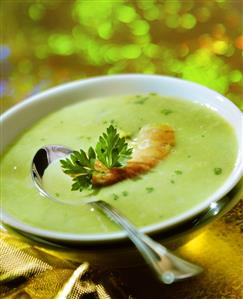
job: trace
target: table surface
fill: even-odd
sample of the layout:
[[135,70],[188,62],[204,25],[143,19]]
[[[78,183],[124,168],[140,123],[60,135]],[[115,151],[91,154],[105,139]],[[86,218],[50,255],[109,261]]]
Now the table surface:
[[[243,77],[242,62],[243,34],[242,1],[181,1],[177,0],[163,1],[102,1],[43,1],[20,1],[2,0],[0,5],[1,29],[0,62],[1,66],[0,83],[1,107],[2,112],[31,95],[61,83],[87,77],[107,74],[126,73],[150,73],[170,75],[194,81],[218,91],[234,102],[239,108],[243,110]],[[127,262],[121,265],[114,254],[118,248],[98,249],[91,248],[75,249],[58,248],[32,241],[7,228],[2,226],[0,244],[0,297],[5,298],[102,298],[178,298],[239,299],[243,297],[242,271],[243,267],[242,237],[243,225],[243,201],[241,200],[231,211],[211,224],[199,235],[177,250],[180,255],[203,266],[205,270],[200,276],[181,283],[168,286],[162,285],[153,277],[138,257],[137,263],[133,247],[121,245],[120,252],[126,252]]]

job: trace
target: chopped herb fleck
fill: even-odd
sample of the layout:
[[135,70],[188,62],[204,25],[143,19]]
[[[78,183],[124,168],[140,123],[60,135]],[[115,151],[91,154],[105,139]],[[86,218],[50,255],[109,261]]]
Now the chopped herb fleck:
[[84,138],[88,140],[91,140],[91,137],[89,136],[79,136],[78,139],[84,139]]
[[170,180],[171,184],[175,184],[175,181],[174,180]]
[[138,104],[142,105],[150,98],[148,97],[144,97],[139,100],[135,101],[135,104]]
[[150,193],[154,191],[154,188],[152,187],[147,187],[146,189],[147,193]]
[[128,191],[123,191],[122,194],[124,197],[128,196],[129,192],[128,194]]
[[57,197],[60,197],[60,194],[59,193],[55,193],[56,198]]
[[187,158],[191,158],[191,155],[188,155]]
[[216,175],[220,175],[222,172],[222,168],[216,167],[218,168],[214,168],[214,174]]
[[115,200],[119,199],[119,196],[117,194],[113,193],[112,196],[113,196],[113,200]]
[[169,114],[173,113],[173,111],[169,109],[162,109],[160,112],[164,115],[169,115]]
[[180,175],[182,175],[184,173],[180,170],[175,170],[175,174]]
[[131,178],[131,180],[136,181],[138,181],[142,179],[141,176],[139,176]]
[[107,124],[108,123],[105,119],[105,121],[103,121],[103,124]]
[[43,141],[47,140],[44,138],[39,139],[42,141]]
[[152,92],[150,93],[149,94],[149,95],[154,96],[158,95],[156,94],[158,93]]
[[202,138],[206,137],[204,136],[206,135],[201,135]]
[[118,126],[116,121],[113,119],[111,121],[110,119],[110,124],[114,126],[115,127],[117,127]]

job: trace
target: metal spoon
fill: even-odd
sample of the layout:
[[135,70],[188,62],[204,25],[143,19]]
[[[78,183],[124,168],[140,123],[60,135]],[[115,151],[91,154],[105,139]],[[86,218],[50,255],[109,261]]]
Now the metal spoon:
[[[85,203],[97,208],[119,225],[127,232],[127,235],[137,248],[146,262],[162,282],[166,284],[170,284],[177,281],[194,276],[202,272],[202,268],[183,259],[175,255],[162,245],[156,242],[146,235],[137,230],[125,216],[124,216],[108,203],[101,200],[94,200],[93,198],[89,202],[85,201]],[[34,156],[31,167],[31,175],[35,185],[41,194],[55,201],[63,203],[62,201],[49,194],[47,190],[45,190],[42,184],[42,178],[46,169],[51,163],[57,159],[63,158],[72,153],[72,150],[58,145],[48,145],[39,149]]]

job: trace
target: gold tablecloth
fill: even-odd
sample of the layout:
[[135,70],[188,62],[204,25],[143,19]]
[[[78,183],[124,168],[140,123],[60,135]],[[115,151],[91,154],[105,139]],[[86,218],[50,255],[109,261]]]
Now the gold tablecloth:
[[[180,1],[176,0],[162,1],[147,0],[135,1],[102,0],[98,1],[2,0],[0,4],[1,27],[0,62],[1,66],[0,83],[1,107],[2,112],[28,96],[64,82],[96,75],[133,72],[165,74],[179,77],[200,83],[223,93],[243,110],[242,91],[243,82],[242,65],[243,34],[242,1],[189,1]],[[180,255],[205,267],[203,274],[187,281],[168,286],[162,285],[152,276],[132,246],[124,244],[103,248],[88,247],[74,248],[58,247],[33,241],[6,227],[1,227],[0,250],[0,298],[129,298],[145,299],[176,298],[238,299],[243,298],[243,246],[242,242],[243,220],[243,201],[241,200],[230,212],[210,225],[199,235],[185,245],[176,250]]]

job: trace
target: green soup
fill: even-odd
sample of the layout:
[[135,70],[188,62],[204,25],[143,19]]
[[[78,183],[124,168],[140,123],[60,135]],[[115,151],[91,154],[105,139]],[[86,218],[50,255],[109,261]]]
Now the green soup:
[[[111,123],[122,131],[128,133],[133,137],[137,134],[140,128],[148,124],[167,124],[175,130],[176,144],[168,156],[149,172],[135,180],[127,179],[111,186],[102,188],[97,196],[115,206],[138,226],[142,226],[157,223],[179,215],[194,207],[211,195],[223,184],[233,169],[237,152],[237,142],[233,129],[225,120],[212,110],[200,104],[177,99],[162,97],[154,94],[136,96],[93,99],[75,104],[64,108],[44,118],[23,134],[5,153],[1,161],[2,175],[2,206],[6,212],[17,219],[36,227],[60,232],[79,233],[104,233],[120,229],[99,212],[86,205],[75,206],[59,204],[39,195],[32,182],[30,175],[30,167],[31,161],[37,149],[46,144],[61,144],[70,148],[87,150],[90,145],[95,146],[99,137]],[[74,197],[78,199],[83,195],[78,191],[71,191],[71,179],[62,173],[58,162],[47,170],[44,182],[58,197]]]

